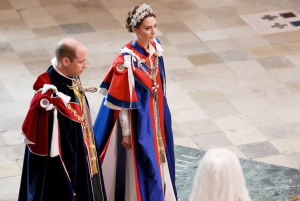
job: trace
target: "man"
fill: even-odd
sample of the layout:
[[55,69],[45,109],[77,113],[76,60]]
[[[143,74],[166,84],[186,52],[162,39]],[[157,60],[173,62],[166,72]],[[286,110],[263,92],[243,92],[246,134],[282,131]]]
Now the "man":
[[19,197],[19,201],[81,201],[102,201],[106,200],[104,186],[102,181],[101,168],[97,152],[96,154],[94,135],[89,110],[84,92],[94,90],[82,88],[79,77],[86,67],[87,49],[81,42],[71,38],[66,38],[59,42],[55,50],[56,58],[52,59],[52,64],[47,71],[39,76],[33,87],[35,94],[30,104],[30,108],[22,127],[22,132],[26,146]]

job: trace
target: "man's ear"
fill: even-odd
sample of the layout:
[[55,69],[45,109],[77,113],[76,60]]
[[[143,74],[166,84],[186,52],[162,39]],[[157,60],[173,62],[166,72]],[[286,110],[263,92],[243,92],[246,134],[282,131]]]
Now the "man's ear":
[[69,58],[65,57],[62,59],[62,62],[63,66],[68,66],[70,62]]

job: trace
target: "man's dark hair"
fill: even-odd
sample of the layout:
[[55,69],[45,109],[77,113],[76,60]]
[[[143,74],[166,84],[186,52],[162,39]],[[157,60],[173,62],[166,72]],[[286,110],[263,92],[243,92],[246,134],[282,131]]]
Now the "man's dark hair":
[[61,60],[62,59],[66,57],[72,62],[73,62],[77,55],[76,54],[76,48],[70,46],[63,43],[59,43],[59,45],[58,43],[55,49],[55,52],[57,60],[58,61],[60,62]]

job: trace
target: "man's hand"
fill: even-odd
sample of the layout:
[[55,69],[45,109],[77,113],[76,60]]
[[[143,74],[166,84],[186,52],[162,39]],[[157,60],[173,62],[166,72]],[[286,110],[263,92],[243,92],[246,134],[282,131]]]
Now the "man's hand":
[[131,149],[132,147],[131,139],[131,135],[127,136],[123,136],[123,140],[122,145],[123,145],[125,149]]

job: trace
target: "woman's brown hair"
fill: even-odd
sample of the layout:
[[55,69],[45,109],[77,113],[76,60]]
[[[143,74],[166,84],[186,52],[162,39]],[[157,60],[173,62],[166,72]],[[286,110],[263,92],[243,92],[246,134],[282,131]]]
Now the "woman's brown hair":
[[126,27],[126,28],[129,32],[133,32],[133,27],[138,28],[141,26],[145,18],[150,17],[156,17],[154,13],[150,13],[146,14],[144,18],[134,26],[130,25],[132,19],[134,14],[135,14],[137,10],[140,6],[134,6],[128,13],[126,17],[125,23]]

